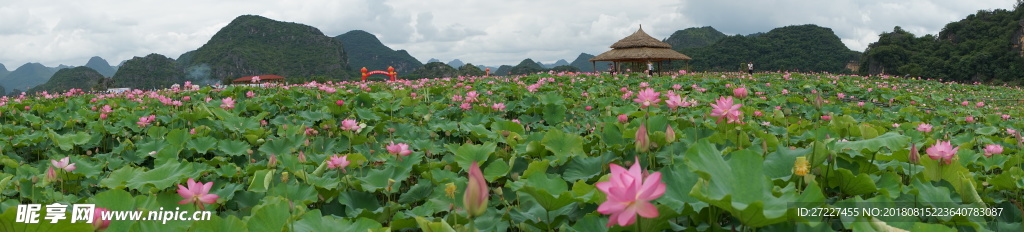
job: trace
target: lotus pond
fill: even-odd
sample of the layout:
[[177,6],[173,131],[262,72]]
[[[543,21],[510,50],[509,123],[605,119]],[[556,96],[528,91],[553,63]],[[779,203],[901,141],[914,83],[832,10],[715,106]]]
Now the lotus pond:
[[[15,223],[18,204],[90,204],[110,210],[209,210],[214,215],[206,221],[112,221],[104,231],[559,231],[713,231],[720,230],[805,231],[838,230],[1021,231],[1024,206],[1024,148],[1019,131],[1024,130],[1020,88],[877,76],[855,76],[820,73],[683,73],[653,78],[631,75],[544,73],[509,77],[468,77],[388,82],[310,83],[292,86],[201,88],[187,84],[181,89],[113,94],[87,94],[79,92],[0,98],[0,230],[46,230],[91,231],[97,228],[88,223]],[[800,209],[824,208],[833,210],[855,207],[913,209],[937,208],[1002,209],[998,215],[965,215],[954,213],[931,215],[842,213],[808,214]]]

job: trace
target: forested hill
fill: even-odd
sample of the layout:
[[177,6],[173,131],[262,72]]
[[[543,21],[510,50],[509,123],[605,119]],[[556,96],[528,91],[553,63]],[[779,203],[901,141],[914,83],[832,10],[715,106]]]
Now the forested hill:
[[981,82],[993,84],[1009,83],[1015,85],[1024,84],[1021,77],[1024,73],[1024,23],[1024,9],[1019,5],[1013,10],[983,10],[971,15],[960,21],[947,24],[938,35],[926,35],[918,37],[896,26],[891,32],[883,33],[878,41],[869,45],[861,62],[862,74],[883,74],[903,76],[914,76],[951,81],[968,82]]
[[181,67],[175,60],[159,54],[151,54],[144,57],[135,57],[125,62],[119,69],[112,78],[112,83],[99,89],[112,88],[154,89],[170,88],[174,84],[182,84],[185,80],[185,75]]
[[381,43],[376,36],[365,31],[359,30],[354,30],[335,37],[334,38],[342,42],[345,51],[348,56],[349,66],[354,69],[361,69],[363,66],[370,70],[385,70],[390,66],[395,68],[398,73],[409,73],[423,66],[423,64],[404,50],[400,50],[396,51]]
[[750,36],[727,36],[708,46],[687,49],[683,48],[673,48],[693,58],[690,62],[691,70],[702,71],[735,71],[744,68],[747,62],[753,62],[757,71],[807,71],[848,72],[846,67],[849,62],[858,60],[860,53],[849,49],[831,29],[813,25],[800,25],[776,28],[766,33]]
[[80,67],[62,69],[58,71],[45,83],[31,88],[25,92],[34,93],[45,91],[52,93],[56,93],[65,92],[73,88],[87,91],[96,90],[105,90],[105,88],[101,89],[93,89],[105,78],[102,74],[92,68],[85,66],[78,66]]
[[704,47],[713,44],[728,36],[723,33],[710,26],[703,27],[688,28],[683,30],[679,30],[675,32],[668,38],[662,41],[671,45],[675,50],[702,47]]
[[325,76],[331,78],[347,78],[351,76],[348,60],[341,41],[324,35],[319,29],[303,24],[277,21],[260,16],[244,15],[238,17],[219,31],[202,47],[182,58],[185,67],[191,71],[198,67],[209,66],[209,77],[221,81],[250,75],[272,74],[290,77]]

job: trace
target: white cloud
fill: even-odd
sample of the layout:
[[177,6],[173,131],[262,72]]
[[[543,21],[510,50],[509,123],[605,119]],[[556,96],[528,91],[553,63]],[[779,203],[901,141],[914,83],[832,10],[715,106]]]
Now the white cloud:
[[92,56],[98,55],[115,64],[132,57],[158,53],[174,58],[183,53],[200,47],[222,27],[239,15],[254,14],[278,20],[306,24],[319,28],[326,36],[335,36],[351,30],[364,30],[374,34],[394,49],[405,49],[422,62],[433,57],[445,61],[456,59],[469,63],[489,65],[516,64],[526,58],[548,63],[561,59],[573,60],[580,52],[595,54],[607,51],[610,44],[632,33],[642,24],[646,32],[658,39],[666,38],[674,31],[697,26],[712,26],[728,34],[750,34],[788,25],[811,24],[832,28],[849,48],[860,51],[877,39],[877,35],[898,26],[918,35],[935,34],[947,23],[961,19],[981,9],[1010,8],[1015,2],[1011,0],[955,1],[896,0],[838,1],[792,0],[760,1],[690,1],[635,0],[628,3],[612,0],[574,1],[512,0],[508,1],[414,0],[318,0],[305,1],[249,0],[210,1],[196,0],[166,1],[149,0],[131,1],[102,0],[90,1],[58,0],[52,1],[10,0],[0,7],[0,55],[0,62],[13,69],[27,62],[40,62],[48,66],[61,64],[82,65]]

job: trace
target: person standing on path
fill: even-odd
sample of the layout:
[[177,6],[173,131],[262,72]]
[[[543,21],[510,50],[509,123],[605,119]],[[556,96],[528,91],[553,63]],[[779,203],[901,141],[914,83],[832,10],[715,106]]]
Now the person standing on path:
[[754,69],[753,66],[752,62],[748,61],[747,67],[748,69],[748,74],[751,74],[752,75]]
[[649,61],[647,63],[647,71],[648,77],[651,77],[653,74],[653,63]]

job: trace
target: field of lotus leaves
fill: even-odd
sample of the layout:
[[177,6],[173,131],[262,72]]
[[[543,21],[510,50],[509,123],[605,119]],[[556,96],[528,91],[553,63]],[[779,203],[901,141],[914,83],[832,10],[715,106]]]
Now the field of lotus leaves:
[[[90,94],[79,92],[0,98],[0,231],[39,230],[93,231],[89,223],[27,224],[14,222],[18,204],[92,204],[110,210],[211,210],[214,216],[210,221],[112,221],[105,231],[437,231],[696,231],[721,230],[806,231],[837,230],[1021,231],[1024,206],[1024,153],[1021,141],[1023,90],[1015,88],[882,76],[856,76],[809,73],[682,73],[650,78],[639,75],[541,73],[515,77],[468,77],[388,82],[309,83],[291,86],[204,88],[187,84],[181,89],[113,94]],[[904,208],[1000,208],[1000,215],[867,215],[863,214],[805,215],[800,208]]]

